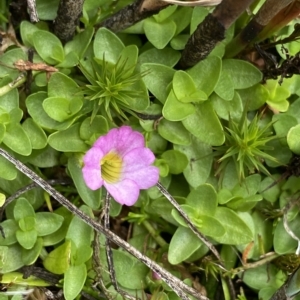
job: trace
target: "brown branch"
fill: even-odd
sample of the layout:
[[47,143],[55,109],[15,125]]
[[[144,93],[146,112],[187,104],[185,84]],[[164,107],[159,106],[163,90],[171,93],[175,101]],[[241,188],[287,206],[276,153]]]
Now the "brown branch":
[[236,0],[223,0],[216,8],[213,13],[207,16],[203,22],[199,24],[197,28],[188,41],[182,54],[179,66],[183,69],[194,66],[198,62],[206,58],[208,55],[214,48],[218,42],[222,41],[225,37],[225,32],[229,27],[249,6],[254,0],[234,1]]
[[259,35],[273,18],[284,8],[290,4],[294,0],[283,0],[279,1],[275,0],[266,0],[266,1],[255,16],[253,18],[247,25],[230,43],[226,49],[227,57],[234,57],[244,49],[250,42],[257,41]]
[[64,43],[65,43],[72,39],[75,33],[76,27],[79,23],[79,19],[82,13],[82,9],[84,0],[61,0],[59,6],[56,19],[54,21],[54,34]]
[[109,29],[114,32],[118,32],[127,28],[144,19],[153,15],[157,13],[164,8],[171,5],[160,0],[136,0],[135,2],[125,7],[112,16],[103,22],[99,24],[96,28],[105,27]]

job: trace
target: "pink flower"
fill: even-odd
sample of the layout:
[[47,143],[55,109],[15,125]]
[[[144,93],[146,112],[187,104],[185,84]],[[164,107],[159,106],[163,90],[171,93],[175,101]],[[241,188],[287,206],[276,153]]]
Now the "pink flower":
[[145,147],[144,137],[141,133],[134,131],[128,126],[121,127],[110,130],[105,136],[101,136],[94,144],[90,150],[86,153],[83,159],[84,163],[83,172],[83,177],[88,187],[94,191],[104,186],[114,199],[121,204],[129,206],[134,205],[139,196],[140,189],[147,189],[153,186],[158,182],[159,176],[159,169],[150,165],[155,161],[155,157],[151,150]]

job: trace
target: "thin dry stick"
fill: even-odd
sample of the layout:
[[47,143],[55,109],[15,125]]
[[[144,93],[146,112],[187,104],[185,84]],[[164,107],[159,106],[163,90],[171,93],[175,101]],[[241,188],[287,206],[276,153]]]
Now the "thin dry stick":
[[[208,247],[220,262],[220,265],[224,268],[225,268],[219,253],[212,243],[208,241],[208,240],[197,228],[192,222],[186,213],[182,210],[180,206],[167,190],[164,188],[160,182],[159,183],[158,181],[157,186],[159,190],[170,202],[177,210],[186,222],[189,227],[198,238]],[[232,281],[228,276],[226,279],[225,279],[230,289],[230,291],[232,299],[235,299],[235,294],[234,287]]]
[[[0,206],[0,222],[1,222],[3,215],[3,213],[8,204],[9,204],[21,195],[34,188],[39,187],[39,186],[37,183],[33,182],[26,186],[21,188],[15,192],[15,193],[6,199],[5,202],[1,208]],[[51,185],[67,185],[71,183],[70,179],[64,179],[60,180],[54,179],[52,180],[47,180],[47,182]]]
[[[116,279],[116,275],[114,267],[112,250],[110,246],[110,242],[107,238],[105,244],[106,255],[108,266],[109,274],[111,281],[112,284],[116,291],[124,297],[128,299],[135,300],[140,299],[135,297],[134,297],[125,292],[125,291],[121,290]],[[109,230],[110,228],[109,213],[110,215],[110,200],[111,198],[109,193],[107,192],[106,194],[104,206],[104,227]]]
[[192,222],[189,218],[187,214],[183,211],[179,204],[176,201],[170,194],[162,185],[159,181],[157,185],[157,186],[159,190],[176,209],[180,214],[186,222],[195,235],[209,248],[216,257],[217,259],[221,261],[221,258],[219,253],[212,243],[208,241],[208,240],[197,228]]
[[7,152],[0,148],[0,155],[10,161],[19,170],[24,174],[35,182],[47,192],[63,206],[80,218],[87,224],[97,231],[103,234],[114,243],[122,248],[142,262],[147,266],[153,271],[159,274],[162,280],[172,288],[176,294],[184,300],[189,300],[188,294],[193,295],[196,299],[205,300],[209,300],[208,298],[202,295],[194,289],[188,286],[183,282],[143,254],[129,244],[111,231],[105,228],[80,210],[66,198],[57,191],[43,179],[31,170],[21,162],[13,157]]
[[30,16],[30,21],[34,23],[39,22],[38,14],[36,8],[36,1],[34,0],[27,0],[27,4]]
[[95,280],[95,284],[93,284],[93,288],[97,289],[99,284],[103,292],[107,299],[112,300],[114,300],[114,296],[113,298],[110,293],[107,289],[104,283],[102,274],[102,270],[104,270],[104,268],[101,263],[100,256],[100,243],[99,239],[100,235],[98,231],[95,230],[95,235],[93,243],[93,257],[92,261],[93,269],[95,270],[96,274]]

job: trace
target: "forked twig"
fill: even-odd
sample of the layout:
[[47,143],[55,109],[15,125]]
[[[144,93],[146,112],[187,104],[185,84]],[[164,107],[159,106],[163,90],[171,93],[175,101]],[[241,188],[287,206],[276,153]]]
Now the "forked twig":
[[111,231],[101,225],[81,211],[72,203],[45,181],[21,162],[13,157],[7,152],[0,148],[0,155],[10,161],[20,171],[35,182],[47,192],[63,206],[80,218],[87,224],[97,231],[102,233],[115,244],[122,248],[142,262],[153,271],[159,274],[162,280],[171,287],[180,298],[184,300],[189,300],[188,293],[197,299],[204,300],[210,300],[205,296],[201,295],[198,291],[186,285],[186,284],[153,261]]
[[[116,275],[114,267],[113,258],[113,253],[110,245],[110,241],[106,238],[105,245],[106,257],[107,259],[109,274],[111,281],[112,284],[116,291],[117,292],[124,297],[128,299],[135,300],[139,300],[139,298],[134,297],[130,295],[126,292],[121,289],[120,288],[116,279]],[[104,227],[109,230],[110,228],[110,223],[109,219],[110,211],[110,201],[111,197],[109,193],[107,191],[104,204]]]
[[[176,209],[178,211],[189,227],[198,238],[210,249],[215,256],[220,262],[220,265],[224,268],[225,268],[219,253],[212,243],[202,234],[192,222],[186,213],[182,210],[180,206],[177,202],[168,191],[164,188],[160,182],[159,183],[158,181],[157,186],[159,190]],[[231,292],[232,299],[235,299],[235,293],[233,284],[230,278],[228,277],[224,280],[226,280],[230,289],[230,294]]]
[[189,227],[198,238],[210,249],[217,259],[221,261],[221,258],[219,253],[212,243],[202,234],[192,222],[186,213],[185,213],[177,202],[170,194],[162,185],[159,181],[157,184],[158,189],[176,209],[187,223]]

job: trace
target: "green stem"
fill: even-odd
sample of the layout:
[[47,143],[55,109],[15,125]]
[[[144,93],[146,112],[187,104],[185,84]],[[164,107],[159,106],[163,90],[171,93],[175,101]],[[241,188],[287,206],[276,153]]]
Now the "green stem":
[[152,237],[157,243],[159,245],[162,247],[166,246],[167,244],[167,243],[158,233],[148,221],[144,220],[142,223],[143,225],[148,231]]
[[0,96],[2,96],[6,94],[15,88],[19,87],[21,85],[26,81],[26,77],[25,73],[22,73],[13,81],[6,85],[0,88]]

